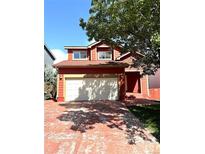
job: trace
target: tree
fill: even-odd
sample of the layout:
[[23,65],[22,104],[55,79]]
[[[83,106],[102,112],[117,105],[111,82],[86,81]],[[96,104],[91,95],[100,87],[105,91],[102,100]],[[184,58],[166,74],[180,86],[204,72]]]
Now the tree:
[[90,11],[89,9],[90,17],[86,23],[81,17],[80,22],[80,26],[86,31],[89,41],[93,40],[97,41],[102,40],[114,47],[117,46],[122,46],[122,52],[129,52],[133,53],[137,51],[146,56],[134,62],[134,66],[143,68],[145,74],[153,74],[160,66],[160,4],[159,0],[92,0]]
[[57,90],[56,91],[57,86],[56,88],[57,80],[57,75],[56,71],[52,68],[48,66],[45,66],[44,69],[44,99],[48,99],[55,98],[56,96],[56,92]]

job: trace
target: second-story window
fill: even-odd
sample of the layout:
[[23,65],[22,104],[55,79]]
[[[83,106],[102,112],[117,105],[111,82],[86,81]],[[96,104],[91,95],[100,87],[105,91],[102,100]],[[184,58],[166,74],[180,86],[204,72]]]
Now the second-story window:
[[98,59],[101,60],[112,60],[112,52],[110,51],[98,51]]
[[76,60],[86,60],[87,58],[87,51],[73,51],[73,59]]

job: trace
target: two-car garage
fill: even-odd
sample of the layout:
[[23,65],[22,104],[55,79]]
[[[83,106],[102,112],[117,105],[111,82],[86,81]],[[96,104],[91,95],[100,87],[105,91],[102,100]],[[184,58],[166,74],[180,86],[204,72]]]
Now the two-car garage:
[[108,78],[66,78],[65,81],[65,101],[71,101],[90,100],[118,100],[119,98],[119,93],[118,78],[116,77],[110,77]]
[[57,69],[58,73],[57,82],[57,98],[58,102],[69,101],[76,101],[105,100],[123,100],[125,95],[125,67],[128,65],[123,63],[117,62],[96,61],[82,62],[68,61],[64,61],[54,65]]

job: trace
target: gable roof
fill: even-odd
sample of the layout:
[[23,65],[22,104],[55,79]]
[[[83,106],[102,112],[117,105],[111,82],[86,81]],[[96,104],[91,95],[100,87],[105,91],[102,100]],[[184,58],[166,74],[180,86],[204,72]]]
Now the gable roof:
[[91,47],[96,45],[102,42],[103,41],[99,41],[92,43],[89,45],[88,46],[88,47],[92,48]]
[[[64,46],[64,49],[89,49],[98,44],[102,43],[104,41],[99,41],[95,42],[90,44],[91,45],[85,46]],[[129,53],[130,55],[130,52],[126,52],[126,53],[116,58],[116,60],[119,60],[124,57],[128,55]],[[137,54],[141,56],[145,56],[144,55],[138,52],[134,52]],[[121,46],[120,47],[121,49]]]
[[91,48],[96,45],[103,42],[104,41],[99,41],[92,43],[87,46],[64,46],[64,49],[87,49]]
[[44,44],[44,50],[48,53],[50,57],[54,60],[57,59],[55,57],[49,49],[46,44],[45,42]]
[[[130,54],[131,54],[131,52],[127,52],[123,54],[116,58],[116,60],[120,60],[124,57]],[[144,55],[138,52],[134,52],[137,54],[144,57]]]

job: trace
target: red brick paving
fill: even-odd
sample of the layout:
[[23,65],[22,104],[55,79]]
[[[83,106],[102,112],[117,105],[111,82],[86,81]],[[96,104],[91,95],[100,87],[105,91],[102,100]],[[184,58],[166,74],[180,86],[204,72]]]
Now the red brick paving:
[[147,130],[143,129],[139,121],[130,113],[122,102],[114,101],[101,101],[85,102],[59,103],[51,101],[45,101],[45,154],[128,154],[159,154],[159,144],[151,134]]

